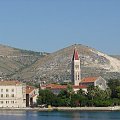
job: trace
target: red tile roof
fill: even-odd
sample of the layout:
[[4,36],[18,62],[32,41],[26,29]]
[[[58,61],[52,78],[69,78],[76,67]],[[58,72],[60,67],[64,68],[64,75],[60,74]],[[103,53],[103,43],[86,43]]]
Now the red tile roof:
[[[63,85],[51,84],[47,84],[49,85],[43,86],[47,89],[53,89],[51,90],[56,89],[67,89],[67,85]],[[87,88],[87,87],[82,85],[78,86],[73,85],[73,87],[72,85],[73,89],[78,89]]]
[[58,85],[60,86],[55,86],[49,89],[66,89],[68,87],[65,85]]
[[26,94],[30,94],[35,88],[32,86],[26,86]]
[[79,60],[79,57],[78,53],[76,49],[74,49],[73,60]]
[[49,84],[43,87],[46,87],[44,88],[53,89],[66,89],[66,85],[62,85],[54,84]]
[[96,81],[98,77],[85,77],[87,78],[83,78],[81,82],[82,83],[95,82]]

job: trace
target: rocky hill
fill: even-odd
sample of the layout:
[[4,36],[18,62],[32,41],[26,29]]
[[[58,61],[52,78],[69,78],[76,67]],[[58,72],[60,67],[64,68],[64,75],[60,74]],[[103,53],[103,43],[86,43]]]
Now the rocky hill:
[[19,72],[33,64],[40,58],[44,56],[45,54],[46,56],[46,53],[38,52],[29,51],[25,50],[18,49],[3,45],[0,44],[0,79],[5,79],[9,78],[8,79],[15,74],[15,76],[18,72],[19,70]]
[[110,55],[110,56],[118,59],[119,61],[120,59],[120,55]]
[[35,60],[34,64],[29,65],[25,68],[19,71],[19,69],[15,74],[11,76],[13,80],[14,79],[17,79],[34,82],[62,82],[66,80],[70,80],[71,78],[71,62],[74,49],[76,47],[80,56],[81,62],[82,77],[91,76],[100,76],[100,75],[106,79],[114,78],[112,79],[120,78],[120,60],[114,57],[108,56],[110,55],[105,54],[87,46],[86,46],[78,44],[77,45],[73,45],[55,52],[45,56],[46,57],[37,58],[39,59]]

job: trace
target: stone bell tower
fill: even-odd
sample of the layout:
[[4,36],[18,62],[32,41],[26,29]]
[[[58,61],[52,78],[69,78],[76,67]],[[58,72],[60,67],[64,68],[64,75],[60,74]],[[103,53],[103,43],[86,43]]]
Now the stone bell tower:
[[72,60],[72,68],[71,72],[72,80],[73,85],[74,85],[78,86],[81,80],[81,75],[80,62],[79,55],[76,49],[75,47]]

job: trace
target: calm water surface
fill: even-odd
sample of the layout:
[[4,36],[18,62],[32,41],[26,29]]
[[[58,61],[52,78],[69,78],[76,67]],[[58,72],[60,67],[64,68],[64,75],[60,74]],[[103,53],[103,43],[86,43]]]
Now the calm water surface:
[[28,112],[24,111],[0,111],[0,120],[120,120],[120,111],[109,112],[103,111],[105,112],[80,112],[76,111],[72,112],[59,112],[55,111],[51,112],[40,112],[26,111]]

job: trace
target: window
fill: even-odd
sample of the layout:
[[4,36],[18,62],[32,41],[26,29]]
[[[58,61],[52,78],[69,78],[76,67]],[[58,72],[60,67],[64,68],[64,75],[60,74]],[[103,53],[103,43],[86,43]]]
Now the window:
[[14,92],[14,89],[12,89],[12,92]]
[[77,72],[76,75],[76,80],[78,80],[77,77]]
[[6,94],[6,97],[9,97],[9,94]]
[[2,105],[3,103],[3,101],[0,102]]
[[3,97],[3,94],[1,94],[1,97]]
[[14,104],[14,101],[11,101],[12,104]]
[[6,105],[8,102],[9,101],[6,101]]
[[11,97],[14,97],[14,94],[12,94]]
[[6,92],[8,92],[8,89],[6,89]]
[[79,72],[78,74],[78,81],[79,79]]
[[3,92],[3,89],[1,89],[1,92]]

